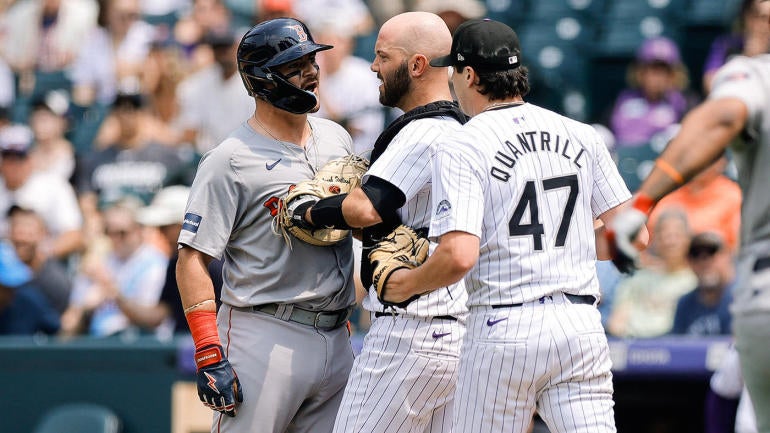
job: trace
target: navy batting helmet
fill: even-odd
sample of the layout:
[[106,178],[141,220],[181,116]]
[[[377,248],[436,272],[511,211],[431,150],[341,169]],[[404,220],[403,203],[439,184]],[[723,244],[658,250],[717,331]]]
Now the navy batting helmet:
[[333,48],[332,46],[315,43],[306,25],[300,21],[292,18],[277,18],[260,23],[251,28],[241,39],[237,52],[238,70],[249,95],[263,97],[277,107],[295,114],[302,114],[311,111],[317,104],[317,98],[313,93],[299,88],[289,83],[287,77],[275,72],[278,66],[294,61],[308,54]]

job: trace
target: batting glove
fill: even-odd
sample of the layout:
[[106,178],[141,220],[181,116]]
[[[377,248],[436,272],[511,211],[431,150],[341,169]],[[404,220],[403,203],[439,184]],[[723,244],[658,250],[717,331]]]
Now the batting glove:
[[613,263],[620,272],[625,273],[632,273],[638,268],[637,261],[641,252],[632,244],[645,225],[648,219],[648,215],[654,205],[654,201],[650,198],[646,196],[640,195],[635,200],[632,206],[628,209],[621,211],[614,217],[606,234],[609,245]]
[[243,402],[243,397],[239,380],[231,365],[225,356],[221,345],[208,345],[196,350],[194,359],[197,367],[197,389],[199,398],[207,407],[232,417],[236,416],[237,404]]

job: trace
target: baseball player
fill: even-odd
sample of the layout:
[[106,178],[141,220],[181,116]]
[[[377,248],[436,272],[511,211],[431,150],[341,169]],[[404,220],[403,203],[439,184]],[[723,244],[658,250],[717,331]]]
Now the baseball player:
[[523,101],[528,92],[527,69],[521,65],[521,54],[517,36],[509,26],[493,20],[470,20],[457,27],[449,54],[431,61],[432,66],[453,66],[452,82],[462,110],[473,117],[459,131],[434,148],[431,237],[439,239],[438,247],[421,267],[391,273],[384,300],[398,302],[431,287],[447,285],[465,276],[470,311],[461,356],[453,419],[456,432],[526,432],[536,410],[552,432],[615,432],[611,367],[607,342],[596,305],[600,295],[595,269],[597,254],[593,221],[598,218],[606,225],[630,195],[598,133],[591,127]]
[[733,330],[746,385],[756,412],[759,433],[770,433],[770,371],[767,367],[770,363],[770,287],[770,194],[767,189],[770,184],[770,74],[770,54],[753,57],[737,56],[720,69],[715,76],[708,99],[686,116],[679,132],[656,161],[654,168],[640,187],[631,208],[619,215],[608,233],[613,233],[618,255],[633,260],[638,254],[631,244],[640,226],[644,225],[650,211],[658,200],[706,168],[730,147],[738,172],[738,181],[743,193],[741,216],[740,250],[737,267],[738,281],[731,310],[733,317]]
[[[205,404],[218,412],[214,417],[212,432],[330,432],[353,360],[346,324],[354,301],[351,236],[332,246],[319,247],[296,242],[290,247],[270,230],[280,199],[293,184],[310,178],[327,160],[351,154],[352,138],[340,125],[306,114],[317,110],[318,72],[316,53],[333,47],[315,43],[305,24],[294,19],[282,18],[258,23],[241,39],[237,53],[238,68],[245,86],[256,102],[256,112],[225,140],[203,156],[192,186],[180,235],[177,278],[188,323],[195,343],[198,395]],[[205,266],[214,258],[223,259],[222,307],[215,313],[214,291]]]
[[[399,108],[406,113],[392,122],[382,133],[374,145],[371,165],[360,187],[347,194],[322,199],[310,207],[296,208],[299,215],[319,227],[364,228],[363,251],[368,252],[373,243],[401,222],[411,227],[427,229],[430,221],[430,151],[441,136],[456,130],[467,118],[452,100],[445,67],[430,67],[429,60],[450,48],[451,35],[444,21],[435,14],[424,12],[407,12],[391,18],[380,29],[375,46],[375,57],[371,68],[383,82],[379,89],[381,104]],[[361,354],[356,358],[335,425],[334,432],[451,432],[451,413],[460,346],[464,332],[466,292],[461,284],[448,285],[404,307],[382,305],[371,286],[371,264],[364,254],[362,278],[370,292],[363,302],[363,307],[373,313],[372,324],[365,338]]]

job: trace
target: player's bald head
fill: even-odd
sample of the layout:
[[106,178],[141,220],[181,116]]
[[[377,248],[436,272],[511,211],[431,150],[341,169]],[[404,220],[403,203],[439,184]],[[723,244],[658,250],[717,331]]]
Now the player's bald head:
[[422,54],[429,58],[440,56],[451,50],[452,37],[446,24],[438,15],[427,12],[407,12],[395,16],[384,23],[380,31],[380,37],[389,41],[391,46],[401,48],[409,54]]

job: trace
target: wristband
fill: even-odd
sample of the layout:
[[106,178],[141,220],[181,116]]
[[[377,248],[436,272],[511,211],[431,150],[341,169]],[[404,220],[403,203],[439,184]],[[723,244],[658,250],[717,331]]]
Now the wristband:
[[196,349],[197,350],[210,345],[220,345],[220,341],[216,323],[216,317],[217,313],[212,311],[205,311],[195,310],[185,315],[188,323]]
[[655,160],[655,166],[657,167],[672,179],[678,185],[683,185],[685,182],[685,180],[681,173],[677,170],[668,162],[659,158]]
[[633,206],[636,209],[648,215],[651,211],[654,206],[655,206],[656,202],[653,198],[645,194],[641,193],[640,192],[634,201]]
[[196,350],[194,357],[194,360],[198,369],[214,364],[218,363],[224,359],[221,346],[217,344],[218,345],[210,345]]

